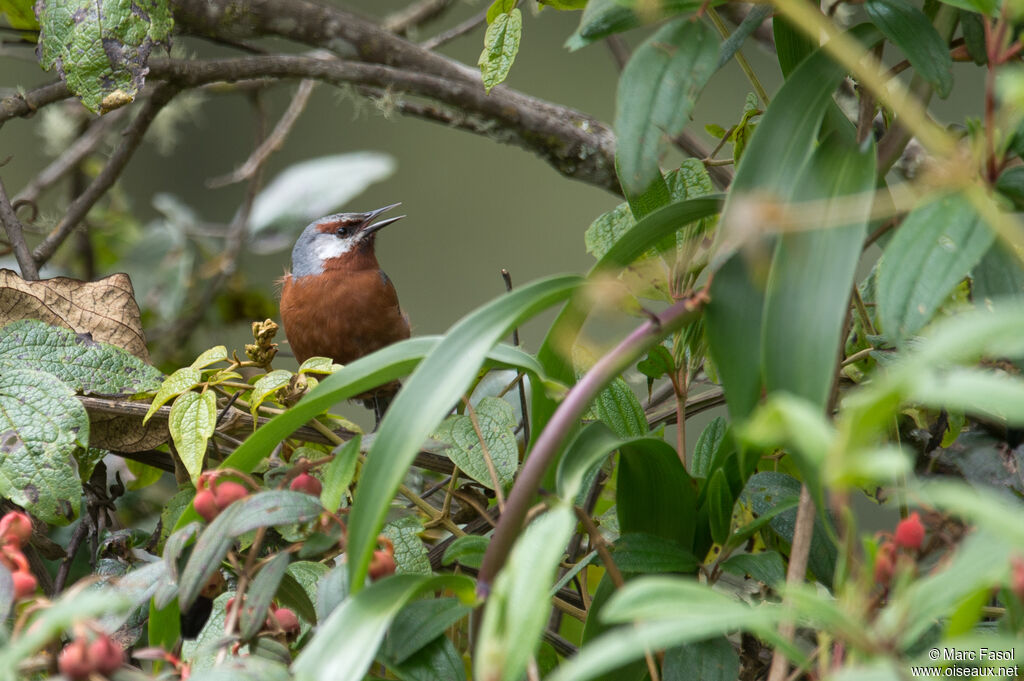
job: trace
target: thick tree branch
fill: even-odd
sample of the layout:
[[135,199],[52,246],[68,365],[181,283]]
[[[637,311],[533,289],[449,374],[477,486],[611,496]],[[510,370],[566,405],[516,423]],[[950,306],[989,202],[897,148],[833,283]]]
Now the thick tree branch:
[[17,117],[26,117],[31,115],[37,110],[55,102],[65,99],[72,96],[63,81],[58,81],[21,94],[11,95],[0,100],[0,126],[9,119]]
[[621,193],[614,170],[614,134],[604,124],[579,112],[500,87],[486,95],[475,71],[473,80],[455,79],[378,64],[310,57],[278,55],[211,60],[183,60],[163,59],[150,61],[150,78],[168,81],[180,87],[196,87],[219,81],[236,81],[257,78],[297,78],[322,80],[336,85],[351,84],[396,90],[425,97],[452,106],[469,117],[483,118],[489,124],[484,131],[491,139],[521,146],[537,153],[565,175]]
[[172,99],[179,89],[175,85],[165,84],[157,88],[147,100],[138,114],[126,128],[123,139],[101,172],[78,198],[74,200],[59,223],[36,249],[33,253],[36,262],[43,264],[49,259],[102,195],[112,186],[141,142],[146,131],[159,111]]

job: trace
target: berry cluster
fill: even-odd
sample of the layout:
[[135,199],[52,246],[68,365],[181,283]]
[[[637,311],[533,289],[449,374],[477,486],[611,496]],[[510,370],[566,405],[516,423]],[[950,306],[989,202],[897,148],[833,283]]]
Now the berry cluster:
[[890,584],[898,566],[902,564],[900,557],[904,555],[910,556],[910,565],[914,565],[914,558],[920,550],[925,537],[925,529],[917,511],[899,522],[891,540],[887,540],[881,544],[875,557],[874,570],[874,577],[876,582],[887,588]]
[[216,480],[216,473],[204,473],[199,477],[196,496],[193,501],[195,511],[209,523],[223,510],[232,503],[249,495],[249,489],[241,483],[231,480]]
[[85,637],[79,636],[65,646],[58,658],[58,667],[62,675],[73,681],[88,679],[94,672],[104,676],[110,676],[124,664],[124,651],[106,635],[101,633],[90,644]]
[[32,531],[32,525],[31,520],[27,514],[20,512],[9,512],[0,519],[0,562],[11,572],[14,590],[14,600],[21,600],[35,594],[38,584],[36,579],[30,570],[28,562],[20,548],[29,541]]

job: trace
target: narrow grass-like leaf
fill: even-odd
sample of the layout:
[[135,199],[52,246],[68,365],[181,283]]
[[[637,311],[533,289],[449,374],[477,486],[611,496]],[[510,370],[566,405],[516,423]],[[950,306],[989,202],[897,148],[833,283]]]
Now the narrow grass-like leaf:
[[[483,306],[457,322],[411,376],[396,397],[380,424],[377,437],[368,453],[350,516],[348,543],[349,587],[356,593],[363,585],[367,568],[377,537],[392,499],[421,445],[469,386],[494,345],[521,322],[553,304],[565,299],[578,288],[582,280],[575,276],[556,276],[525,285]],[[322,386],[343,375],[354,363],[324,381]]]
[[662,440],[647,437],[621,444],[616,493],[616,505],[620,529],[623,533],[638,532],[660,536],[676,542],[685,549],[692,550],[694,537],[697,495],[693,481],[687,473],[674,449]]
[[334,458],[326,468],[324,474],[324,481],[321,496],[321,502],[325,509],[332,510],[339,509],[354,475],[360,449],[361,437],[357,435],[344,444],[334,450]]
[[920,204],[907,216],[886,247],[877,267],[876,292],[879,325],[889,340],[901,342],[914,335],[929,321],[952,290],[982,258],[994,241],[995,234],[979,217],[966,197],[959,194],[951,194]]
[[924,12],[904,0],[869,0],[863,5],[871,20],[887,38],[901,49],[917,73],[935,88],[936,93],[943,98],[949,95],[953,84],[952,61],[948,48]]
[[728,538],[731,526],[733,504],[734,500],[724,470],[719,468],[712,476],[708,482],[707,504],[709,521],[712,539],[719,544],[724,544]]
[[845,143],[834,133],[817,147],[798,179],[791,209],[823,227],[817,229],[784,233],[778,241],[766,290],[762,345],[765,386],[770,391],[785,391],[802,397],[824,410],[833,384],[838,358],[841,331],[866,229],[866,222],[871,205],[870,193],[875,185],[875,150],[872,144]]
[[682,132],[701,91],[717,67],[719,42],[713,31],[702,22],[681,18],[665,26],[637,49],[623,71],[619,81],[615,126],[619,144],[616,156],[620,181],[627,196],[643,195],[654,181],[661,179],[658,161],[668,139]]
[[382,651],[390,662],[401,663],[436,638],[443,635],[445,631],[471,612],[471,608],[456,598],[445,597],[441,598],[430,598],[411,602],[398,613],[390,627]]
[[672,648],[665,652],[663,668],[663,681],[685,681],[695,679],[702,681],[734,681],[739,678],[740,670],[739,656],[732,644],[724,635],[701,641],[695,642]]
[[362,591],[347,598],[324,620],[314,636],[295,660],[293,670],[297,681],[318,681],[325,678],[334,681],[357,681],[364,678],[393,619],[405,604],[421,593],[443,589],[453,591],[463,603],[472,604],[474,600],[474,585],[471,579],[461,576],[445,576],[395,575],[375,583]]
[[551,607],[548,591],[575,525],[573,513],[566,505],[560,505],[544,514],[528,526],[518,539],[504,568],[497,576],[484,613],[474,663],[474,678],[500,681],[518,681],[525,674],[529,660],[536,650]]

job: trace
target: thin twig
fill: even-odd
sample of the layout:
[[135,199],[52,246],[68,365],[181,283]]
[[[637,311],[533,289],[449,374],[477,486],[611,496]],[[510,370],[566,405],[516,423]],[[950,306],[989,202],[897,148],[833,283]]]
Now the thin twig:
[[48,261],[93,206],[114,183],[143,139],[145,133],[159,112],[179,91],[179,86],[166,83],[160,85],[146,101],[141,110],[125,130],[123,140],[111,156],[107,164],[89,186],[69,207],[63,218],[32,254],[37,262],[41,265]]
[[80,548],[82,543],[88,535],[88,524],[87,519],[83,516],[75,528],[71,536],[66,553],[66,556],[59,566],[54,582],[53,589],[53,595],[60,594],[63,590],[65,585],[73,562]]
[[[523,431],[523,451],[528,450],[530,433],[530,426],[526,392],[525,376],[521,374],[518,379],[519,385],[520,408],[521,408]],[[511,292],[512,288],[512,283],[510,272],[504,268],[500,271],[506,287],[506,292]],[[520,344],[519,331],[516,326],[512,331],[513,343],[518,348]]]
[[425,50],[433,50],[471,31],[486,21],[486,10],[439,34],[421,43],[420,47]]
[[305,108],[317,81],[307,79],[301,81],[298,88],[287,109],[270,134],[252,153],[246,161],[232,173],[208,180],[207,186],[211,188],[217,188],[251,179],[256,175],[263,166],[270,155],[279,150]]
[[451,5],[453,0],[419,0],[419,1],[401,10],[396,11],[385,18],[382,23],[385,29],[399,35],[406,35],[410,29],[420,26],[438,17]]
[[2,180],[0,180],[0,220],[3,224],[9,242],[13,250],[21,271],[22,278],[29,280],[39,280],[39,275],[37,265],[24,239],[23,227],[7,196]]
[[617,33],[606,37],[605,42],[612,56],[615,61],[619,71],[623,71],[631,56],[631,52],[629,47],[623,39]]
[[15,196],[13,203],[24,201],[35,203],[43,192],[77,167],[87,156],[95,151],[104,140],[111,129],[123,117],[128,107],[122,107],[95,120],[82,135],[77,138],[59,157],[55,159]]
[[[786,579],[788,585],[800,584],[805,580],[811,541],[813,535],[815,506],[806,483],[801,489]],[[788,672],[788,661],[781,648],[775,648],[769,674],[768,681],[784,681]],[[778,633],[785,641],[791,641],[795,631],[795,624],[791,622],[784,622],[779,625]]]

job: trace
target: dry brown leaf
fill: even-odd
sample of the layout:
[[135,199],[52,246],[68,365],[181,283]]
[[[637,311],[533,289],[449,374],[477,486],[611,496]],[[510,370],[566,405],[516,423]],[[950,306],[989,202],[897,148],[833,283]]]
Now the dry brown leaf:
[[38,281],[26,281],[11,270],[0,269],[0,326],[23,319],[37,319],[52,325],[66,327],[78,333],[88,333],[95,340],[119,347],[148,363],[149,356],[131,281],[127,274],[119,273],[94,282],[87,282],[65,277],[59,277]]

